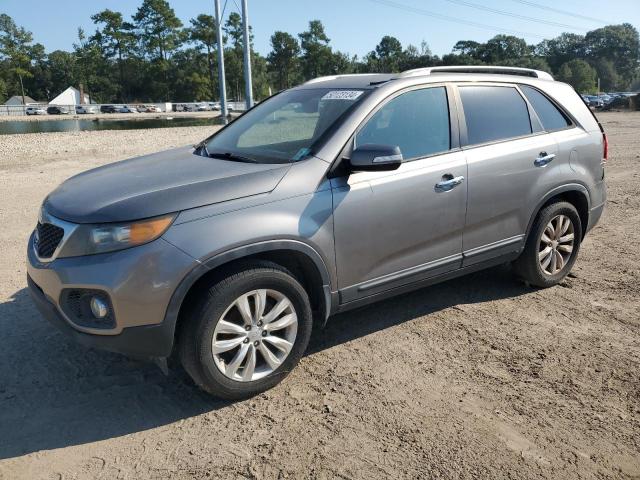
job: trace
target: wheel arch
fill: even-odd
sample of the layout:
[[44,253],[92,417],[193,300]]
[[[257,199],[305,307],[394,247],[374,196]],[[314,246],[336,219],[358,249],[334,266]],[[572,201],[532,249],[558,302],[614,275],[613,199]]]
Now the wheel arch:
[[525,238],[528,238],[530,232],[534,222],[540,211],[548,205],[560,201],[566,201],[572,204],[578,212],[581,221],[582,239],[586,234],[588,229],[590,206],[590,196],[586,187],[581,184],[568,184],[553,189],[546,194],[536,206],[529,220]]
[[204,288],[223,276],[232,269],[242,263],[253,261],[270,261],[290,271],[308,292],[314,314],[314,320],[323,326],[333,309],[334,301],[330,274],[325,262],[320,254],[312,247],[306,243],[294,240],[278,240],[246,245],[220,253],[202,262],[187,274],[173,293],[163,320],[175,341],[178,324],[185,313],[192,298],[200,294]]

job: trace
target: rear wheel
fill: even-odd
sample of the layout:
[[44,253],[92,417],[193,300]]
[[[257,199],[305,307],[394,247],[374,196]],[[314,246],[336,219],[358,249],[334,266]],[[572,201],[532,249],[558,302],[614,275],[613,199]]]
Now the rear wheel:
[[549,205],[539,212],[533,225],[526,243],[525,248],[520,256],[514,263],[514,271],[520,278],[531,285],[543,288],[555,285],[562,281],[570,271],[574,264],[581,244],[582,229],[580,217],[574,206],[567,202],[558,202]]
[[312,327],[312,316],[308,295],[296,279],[285,270],[274,264],[262,263],[252,265],[241,271],[231,274],[213,285],[184,322],[178,351],[185,369],[199,386],[213,395],[227,399],[237,399],[246,398],[271,388],[284,379],[298,362],[307,347]]

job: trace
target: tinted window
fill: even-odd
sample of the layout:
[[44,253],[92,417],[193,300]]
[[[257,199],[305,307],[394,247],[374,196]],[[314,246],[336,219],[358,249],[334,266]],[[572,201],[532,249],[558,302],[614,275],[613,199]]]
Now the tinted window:
[[477,144],[516,137],[532,133],[529,115],[526,103],[517,90],[511,87],[475,86],[464,86],[459,89],[466,120],[468,140],[469,144]]
[[571,124],[571,123],[561,111],[548,99],[539,91],[531,87],[522,85],[521,89],[533,107],[539,118],[542,123],[543,127],[546,131],[550,131],[565,128]]
[[449,113],[445,87],[435,87],[407,92],[390,101],[377,111],[356,135],[356,145],[371,144],[378,144],[399,146],[405,159],[420,157],[448,150],[450,146]]

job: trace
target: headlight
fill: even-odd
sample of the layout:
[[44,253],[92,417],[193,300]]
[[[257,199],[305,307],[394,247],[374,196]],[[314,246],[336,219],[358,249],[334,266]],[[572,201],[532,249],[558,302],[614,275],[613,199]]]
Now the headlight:
[[89,225],[80,225],[70,238],[59,256],[64,257],[87,255],[120,250],[150,242],[161,236],[169,227],[175,218],[176,213],[128,223]]

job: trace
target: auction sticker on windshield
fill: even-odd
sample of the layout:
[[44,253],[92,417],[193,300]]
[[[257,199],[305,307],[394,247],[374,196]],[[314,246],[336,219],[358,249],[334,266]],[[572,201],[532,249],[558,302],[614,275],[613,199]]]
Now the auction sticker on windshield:
[[320,100],[350,100],[352,101],[357,99],[365,91],[357,90],[333,90],[324,95]]

